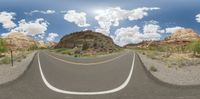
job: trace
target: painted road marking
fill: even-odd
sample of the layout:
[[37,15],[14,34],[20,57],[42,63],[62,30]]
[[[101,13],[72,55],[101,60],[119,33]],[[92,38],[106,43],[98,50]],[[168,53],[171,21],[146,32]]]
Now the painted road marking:
[[85,92],[69,91],[61,89],[59,89],[53,86],[49,83],[45,77],[41,67],[40,59],[39,54],[38,52],[38,63],[41,76],[43,81],[47,87],[53,91],[64,94],[79,95],[98,95],[107,94],[114,93],[121,90],[127,86],[131,79],[133,71],[135,60],[135,55],[134,53],[132,64],[132,66],[130,70],[129,74],[127,78],[121,85],[116,88],[109,90],[104,91],[92,92]]
[[75,62],[64,60],[56,57],[46,53],[45,54],[55,59],[66,63],[78,65],[94,65],[106,63],[113,61],[121,57],[127,55],[125,54],[121,55],[117,57],[107,60],[98,62],[91,63],[87,63]]

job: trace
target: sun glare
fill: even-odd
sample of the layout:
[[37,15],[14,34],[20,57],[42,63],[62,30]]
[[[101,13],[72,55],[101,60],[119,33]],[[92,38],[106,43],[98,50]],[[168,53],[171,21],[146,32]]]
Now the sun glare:
[[104,13],[104,10],[102,9],[98,9],[94,10],[95,15],[96,14],[100,14]]

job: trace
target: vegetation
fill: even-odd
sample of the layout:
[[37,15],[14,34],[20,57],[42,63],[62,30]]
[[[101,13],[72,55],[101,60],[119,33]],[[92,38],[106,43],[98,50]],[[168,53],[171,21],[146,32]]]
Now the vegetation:
[[192,51],[194,56],[197,56],[197,54],[200,54],[200,41],[199,40],[195,40],[194,42],[193,40],[191,44],[188,45],[190,46],[188,46],[190,51]]
[[174,67],[192,66],[200,64],[200,40],[194,40],[189,43],[181,44],[171,44],[155,45],[151,45],[147,48],[138,48],[133,50],[135,50],[143,55],[145,55],[150,58],[152,59],[159,60],[165,63],[169,68],[176,66]]
[[[84,50],[81,48],[82,49],[76,48],[72,49],[66,48],[58,48],[54,49],[49,49],[50,52],[53,52],[65,55],[69,55],[75,57],[88,57],[102,55],[106,55],[109,53],[107,52],[96,52],[96,53],[88,51],[89,50]],[[123,49],[118,50],[120,51],[114,51],[113,53],[121,51]]]
[[9,49],[6,47],[6,41],[2,38],[0,38],[0,54],[5,52]]
[[29,49],[30,50],[34,50],[38,49],[38,46],[36,44],[32,44]]
[[7,64],[11,63],[11,61],[10,57],[7,57],[7,56],[3,58],[0,62],[2,64]]
[[153,65],[150,66],[150,71],[157,72],[158,71],[156,67]]

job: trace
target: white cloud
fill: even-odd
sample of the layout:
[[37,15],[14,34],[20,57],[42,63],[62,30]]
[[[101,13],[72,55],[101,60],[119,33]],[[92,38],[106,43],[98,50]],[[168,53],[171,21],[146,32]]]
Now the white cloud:
[[200,14],[197,14],[196,16],[196,20],[199,24],[200,22]]
[[4,12],[0,12],[0,22],[3,26],[4,28],[9,29],[13,28],[17,25],[13,22],[14,16],[17,15],[13,12],[8,12],[2,11]]
[[34,21],[25,22],[27,21],[25,19],[22,19],[20,22],[19,20],[19,24],[18,27],[15,28],[10,31],[12,32],[23,32],[27,34],[28,35],[34,36],[40,34],[44,34],[47,29],[48,25],[48,22],[44,21],[44,19],[43,18],[39,18]]
[[40,34],[39,33],[38,38],[43,39],[44,39],[45,34]]
[[3,33],[2,32],[1,37],[6,37],[11,33]]
[[143,32],[146,33],[164,33],[164,30],[161,30],[159,25],[155,24],[146,24],[143,29]]
[[148,16],[148,11],[161,9],[156,7],[148,8],[146,7],[140,8],[129,10],[121,9],[120,7],[116,7],[114,8],[110,8],[103,10],[97,10],[96,12],[97,16],[95,16],[95,18],[98,22],[99,26],[100,27],[95,30],[98,31],[103,31],[105,35],[106,34],[109,35],[111,26],[119,26],[119,21],[127,19],[131,21],[133,20],[137,20],[141,19],[146,16]]
[[111,38],[113,38],[115,43],[121,46],[123,46],[130,43],[138,43],[142,41],[141,37],[142,35],[140,32],[140,27],[136,26],[132,27],[122,28],[116,30],[115,34],[116,35]]
[[80,27],[87,27],[91,25],[87,23],[86,17],[86,13],[82,12],[77,12],[74,10],[71,10],[67,11],[68,12],[64,15],[64,19],[69,22],[74,23]]
[[180,29],[184,29],[184,27],[176,26],[174,27],[166,28],[166,33],[173,33]]
[[137,26],[137,25],[133,27],[130,27],[117,29],[114,36],[111,36],[116,44],[122,46],[126,45],[127,44],[133,43],[134,44],[139,43],[143,41],[159,40],[160,40],[161,37],[161,33],[164,33],[165,31],[161,29],[159,25],[155,24],[151,24],[153,23],[149,24],[145,24],[143,28],[143,33],[141,32],[140,27]]
[[47,41],[54,41],[56,37],[60,36],[56,33],[49,33],[47,39]]
[[53,10],[48,10],[44,11],[40,10],[34,10],[30,12],[25,12],[26,15],[33,15],[35,13],[50,14],[53,14],[57,12]]
[[144,7],[142,8],[140,8],[134,9],[128,12],[128,16],[129,20],[136,20],[141,19],[146,16],[148,16],[148,15],[147,11],[158,10],[161,8],[155,7],[150,8]]

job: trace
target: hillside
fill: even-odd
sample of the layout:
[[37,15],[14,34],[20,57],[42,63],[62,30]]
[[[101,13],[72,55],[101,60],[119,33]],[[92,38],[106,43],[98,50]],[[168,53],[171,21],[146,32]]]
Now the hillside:
[[165,39],[165,41],[171,42],[178,41],[190,41],[199,39],[199,37],[198,32],[197,34],[194,30],[190,29],[180,29],[176,31],[174,32],[176,33],[174,33],[170,36]]
[[118,46],[114,44],[113,40],[109,37],[102,34],[103,33],[94,32],[90,30],[85,31],[75,32],[68,35],[66,35],[63,37],[62,38],[55,48],[65,48],[74,49],[78,49],[82,51],[88,52],[90,51],[95,53],[98,52],[112,52],[118,50],[119,47]]
[[5,36],[6,43],[7,43],[9,48],[12,48],[12,50],[25,49],[29,49],[32,45],[36,44],[35,40],[31,37],[28,36],[23,33],[17,32],[12,32],[14,33],[10,33],[6,38]]
[[57,44],[56,43],[50,42],[45,42],[42,40],[37,40],[33,38],[30,36],[28,36],[23,33],[17,32],[12,32],[14,33],[10,33],[8,36],[4,37],[4,38],[6,42],[7,46],[13,50],[27,50],[31,48],[31,47],[46,48],[53,47]]
[[190,29],[180,29],[176,31],[169,36],[167,37],[163,40],[157,41],[144,41],[140,43],[136,44],[128,44],[125,46],[123,47],[128,48],[147,48],[151,46],[167,45],[169,45],[173,47],[178,46],[185,46],[192,42],[194,40],[199,40],[200,38],[198,34],[198,32],[197,34],[194,30]]

